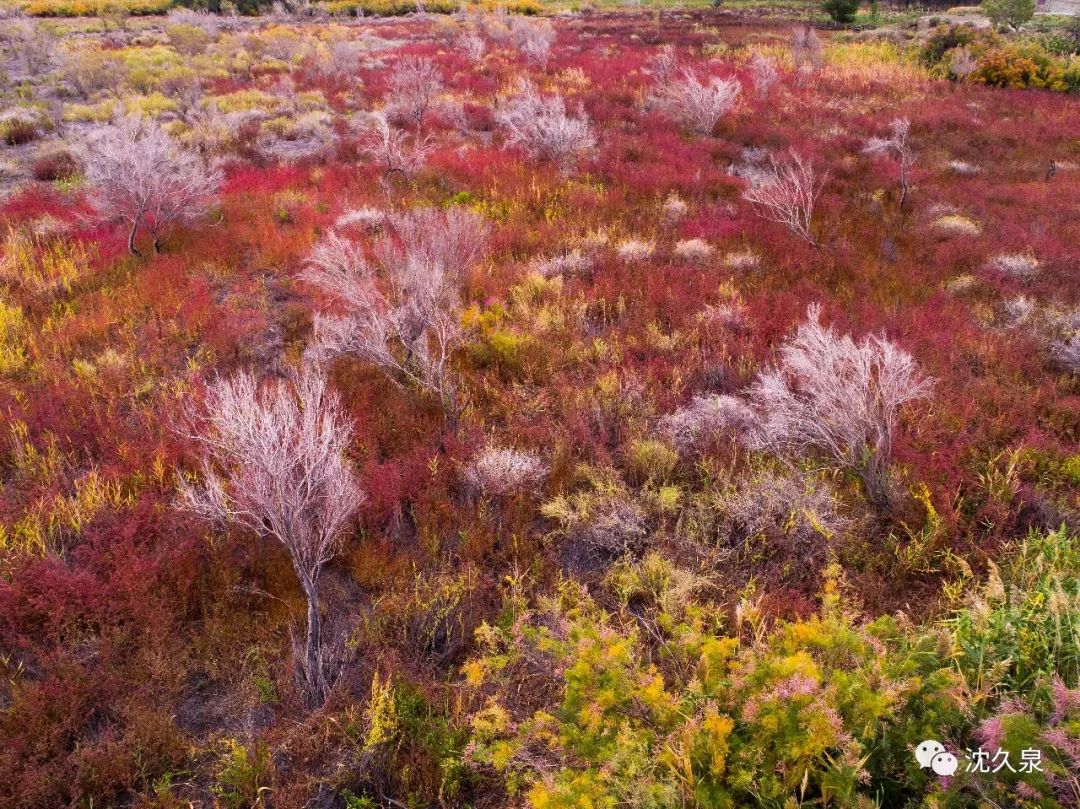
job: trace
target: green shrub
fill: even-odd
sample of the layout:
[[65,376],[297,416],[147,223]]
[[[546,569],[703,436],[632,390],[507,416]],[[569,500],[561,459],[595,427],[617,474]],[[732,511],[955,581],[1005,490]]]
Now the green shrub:
[[[393,780],[395,793],[405,795],[437,795],[442,805],[455,806],[468,774],[464,761],[464,747],[468,740],[467,730],[452,723],[447,705],[435,705],[413,684],[403,679],[383,680],[376,674],[373,681],[366,723],[367,727],[361,742],[365,757],[378,762],[377,768]],[[368,798],[347,794],[348,805],[357,807],[374,806]]]
[[1016,556],[999,571],[993,567],[988,581],[972,596],[969,604],[950,620],[958,663],[973,688],[983,691],[996,689],[1026,695],[1055,675],[1074,688],[1080,684],[1080,543],[1062,530],[1046,535],[1031,534],[1021,545]]
[[989,44],[998,42],[1000,38],[992,31],[982,32],[969,25],[962,25],[937,26],[927,39],[920,52],[920,60],[927,68],[934,68],[942,64],[953,50],[960,47],[969,48],[981,47],[983,50]]
[[983,11],[996,25],[1007,24],[1015,30],[1017,30],[1033,18],[1036,7],[1036,0],[982,0],[981,6]]
[[981,59],[971,77],[973,81],[996,87],[1045,89],[1064,92],[1070,89],[1063,61],[1056,59],[1036,43],[1010,45],[990,52]]
[[833,21],[843,24],[849,24],[854,21],[860,4],[860,0],[824,0],[822,4],[823,9]]
[[[722,615],[700,596],[709,582],[653,555],[638,563],[622,562],[611,568],[601,597],[574,583],[563,583],[555,596],[530,609],[518,597],[495,623],[477,631],[480,653],[463,667],[466,683],[477,698],[469,756],[475,766],[498,774],[514,802],[540,809],[575,806],[709,807],[824,805],[838,807],[929,805],[945,809],[970,807],[972,794],[982,795],[991,806],[1066,806],[1080,733],[1080,541],[1062,531],[1029,537],[1005,566],[972,594],[970,603],[946,623],[922,628],[889,616],[864,624],[842,597],[843,579],[835,565],[827,569],[820,611],[802,620],[767,625],[748,596],[735,609],[735,626],[725,629]],[[1043,771],[960,772],[945,785],[915,764],[911,750],[924,738],[946,740],[952,749],[1009,750],[1015,769],[1024,750],[1040,752]]]
[[882,805],[901,805],[928,782],[910,753],[910,746],[958,727],[963,720],[956,679],[933,636],[914,639],[892,618],[860,626],[839,595],[839,571],[831,571],[820,615],[768,629],[753,617],[753,604],[743,604],[744,632],[720,633],[717,613],[691,600],[685,574],[657,575],[658,558],[650,557],[650,571],[639,576],[654,588],[626,587],[627,570],[618,569],[619,591],[634,595],[613,614],[603,611],[583,588],[567,583],[555,599],[477,632],[483,652],[464,668],[468,684],[487,699],[473,715],[472,761],[500,773],[511,795],[523,796],[534,809],[590,805],[729,807],[757,805],[782,806],[794,795],[804,804],[857,806],[877,796]]
[[233,739],[225,739],[222,743],[222,749],[219,761],[217,784],[211,787],[219,805],[225,809],[265,809],[269,790],[270,750],[264,742],[258,741],[250,748]]
[[[1062,92],[1080,92],[1080,58],[1060,55],[1045,45],[1044,38],[1007,42],[999,35],[990,30],[977,30],[967,25],[940,26],[929,37],[920,51],[920,60],[935,76],[943,78],[966,78],[974,82],[1000,87],[1045,89]],[[953,56],[962,52],[975,63],[970,73],[958,76],[954,70]]]

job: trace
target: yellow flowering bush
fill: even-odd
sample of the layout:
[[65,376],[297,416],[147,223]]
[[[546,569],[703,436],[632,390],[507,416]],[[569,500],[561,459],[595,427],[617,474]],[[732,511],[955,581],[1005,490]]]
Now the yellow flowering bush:
[[692,594],[708,584],[653,555],[639,563],[615,568],[607,583],[617,595],[614,609],[604,609],[582,586],[566,582],[555,597],[530,610],[515,604],[497,626],[486,625],[477,633],[482,652],[466,666],[467,684],[481,704],[472,716],[471,761],[498,773],[511,794],[521,794],[531,807],[786,806],[792,796],[830,806],[869,806],[873,796],[889,796],[901,803],[928,783],[910,751],[923,738],[933,738],[964,722],[957,680],[935,635],[912,637],[898,621],[887,618],[862,626],[842,597],[839,569],[829,571],[820,613],[804,620],[765,627],[746,603],[742,622],[725,630],[721,617]]

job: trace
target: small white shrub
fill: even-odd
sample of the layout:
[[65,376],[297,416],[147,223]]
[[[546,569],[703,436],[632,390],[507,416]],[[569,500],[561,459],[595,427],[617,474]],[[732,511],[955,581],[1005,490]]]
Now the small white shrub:
[[1019,280],[1027,280],[1034,276],[1039,268],[1039,263],[1035,257],[1029,254],[1015,253],[1011,254],[1002,254],[992,257],[986,266],[995,271]]
[[489,446],[483,450],[479,454],[467,468],[464,477],[469,486],[478,492],[488,496],[507,496],[535,491],[547,476],[549,469],[538,455],[527,451]]
[[702,263],[708,260],[714,253],[713,247],[703,240],[698,238],[694,238],[687,240],[679,241],[675,246],[673,251],[676,256],[681,259],[693,263]]
[[616,250],[618,257],[628,263],[636,263],[648,260],[655,253],[655,245],[649,241],[631,238],[620,242]]

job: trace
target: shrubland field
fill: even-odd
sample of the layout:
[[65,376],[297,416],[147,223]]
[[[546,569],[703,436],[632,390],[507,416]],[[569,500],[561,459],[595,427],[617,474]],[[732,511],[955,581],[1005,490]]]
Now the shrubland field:
[[[529,17],[493,9],[384,19],[214,16],[182,10],[160,18],[5,19],[0,165],[0,805],[14,809],[317,807],[1078,807],[1080,800],[1080,114],[1078,59],[1033,41],[946,24],[917,41],[819,31],[770,15],[694,10],[626,10]],[[1006,749],[1016,770],[934,776],[913,757],[924,738],[956,750]],[[1038,750],[1042,769],[1019,771],[1023,752]]]

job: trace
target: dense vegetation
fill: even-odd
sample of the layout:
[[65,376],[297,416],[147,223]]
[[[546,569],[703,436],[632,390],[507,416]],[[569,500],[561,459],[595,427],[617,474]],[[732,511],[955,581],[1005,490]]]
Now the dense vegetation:
[[[410,807],[1080,806],[1080,117],[1077,56],[1051,42],[945,24],[911,45],[705,11],[588,13],[549,18],[490,12],[366,21],[286,15],[250,19],[175,11],[163,19],[5,20],[0,231],[0,805],[15,807]],[[962,750],[1040,751],[1042,771],[930,775],[912,752],[927,737]]]

